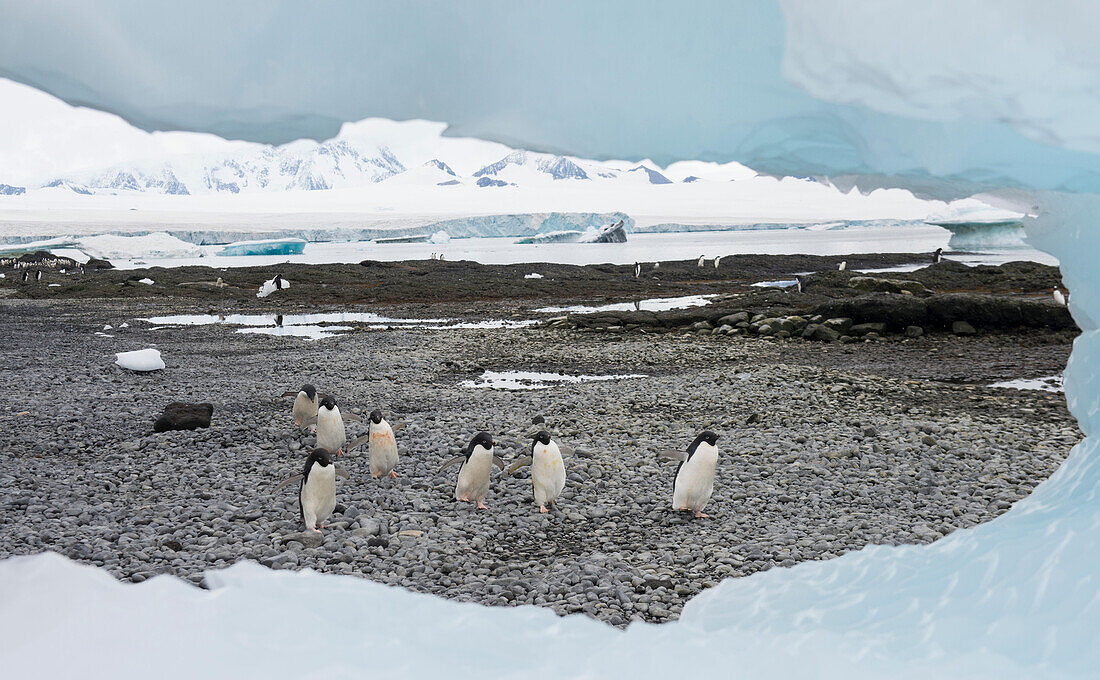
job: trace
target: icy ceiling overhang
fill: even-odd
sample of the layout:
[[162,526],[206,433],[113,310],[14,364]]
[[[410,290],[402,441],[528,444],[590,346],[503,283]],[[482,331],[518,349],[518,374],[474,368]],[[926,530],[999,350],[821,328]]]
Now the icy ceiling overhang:
[[340,0],[319,4],[264,0],[157,3],[0,0],[0,74],[39,87],[68,101],[114,112],[146,129],[207,131],[232,138],[271,142],[334,137],[342,122],[373,116],[449,121],[451,134],[481,137],[519,146],[596,158],[736,160],[770,173],[860,178],[861,186],[901,183],[941,195],[1001,186],[1080,191],[1100,190],[1100,145],[1093,119],[1098,102],[1100,8],[1047,6],[1022,2],[927,3],[812,1],[588,2],[526,3],[372,2]]

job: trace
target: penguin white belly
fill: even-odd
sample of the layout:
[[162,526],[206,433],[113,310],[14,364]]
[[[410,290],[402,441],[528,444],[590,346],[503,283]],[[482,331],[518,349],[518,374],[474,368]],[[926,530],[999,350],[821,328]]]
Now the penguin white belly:
[[342,449],[346,440],[346,433],[342,418],[337,409],[321,409],[317,416],[317,448],[322,448],[334,454]]
[[379,431],[372,432],[369,441],[369,458],[372,477],[378,478],[389,474],[397,465],[399,458],[395,437],[391,429],[387,427]]
[[303,519],[308,529],[314,529],[330,517],[335,507],[335,466],[331,464],[323,467],[315,462],[310,470],[308,477],[303,484],[300,493],[300,502]]
[[493,454],[478,445],[459,471],[455,494],[455,500],[484,501],[488,493],[491,469],[493,462]]
[[677,510],[686,508],[696,512],[701,512],[708,502],[713,492],[713,487],[717,457],[717,449],[704,443],[699,445],[694,455],[681,466],[675,480],[674,489],[673,508]]
[[293,419],[296,425],[300,426],[309,419],[318,414],[317,402],[308,398],[305,393],[299,393],[294,402],[292,411]]
[[566,476],[563,459],[556,444],[551,443],[550,447],[540,444],[535,447],[532,458],[532,476],[535,503],[542,506],[555,500],[564,488]]

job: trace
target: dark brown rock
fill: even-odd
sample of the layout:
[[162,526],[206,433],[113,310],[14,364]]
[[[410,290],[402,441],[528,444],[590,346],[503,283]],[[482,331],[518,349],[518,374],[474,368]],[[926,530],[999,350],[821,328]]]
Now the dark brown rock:
[[164,411],[154,424],[154,431],[161,432],[172,430],[193,430],[199,428],[209,428],[213,411],[213,405],[209,403],[196,404],[180,402],[172,402],[165,407]]

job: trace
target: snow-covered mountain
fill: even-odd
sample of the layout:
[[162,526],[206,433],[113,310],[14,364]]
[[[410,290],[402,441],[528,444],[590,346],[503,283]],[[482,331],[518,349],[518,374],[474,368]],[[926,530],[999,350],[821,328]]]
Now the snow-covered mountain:
[[421,120],[397,121],[375,118],[345,123],[336,137],[320,143],[304,139],[277,147],[188,132],[144,132],[110,113],[72,106],[31,87],[0,79],[0,129],[14,131],[0,137],[0,211],[15,211],[4,218],[30,221],[30,231],[54,234],[103,229],[105,224],[145,229],[154,221],[175,225],[227,221],[237,226],[243,213],[256,234],[300,221],[287,215],[308,214],[309,224],[345,228],[382,224],[405,230],[450,218],[463,219],[510,215],[565,213],[600,215],[622,212],[636,219],[640,228],[667,225],[680,229],[715,225],[889,219],[923,219],[934,207],[904,191],[844,192],[826,184],[761,176],[737,163],[685,161],[662,167],[648,159],[598,161],[519,149],[481,139],[446,137],[447,124]]
[[[674,182],[651,162],[602,162],[529,151],[477,139],[444,137],[445,125],[428,121],[394,121],[372,118],[344,125],[338,137],[319,143],[303,139],[280,147],[226,140],[210,135],[183,132],[147,133],[133,127],[112,114],[71,106],[33,88],[0,79],[0,97],[6,104],[0,112],[0,124],[21,133],[0,139],[0,182],[32,191],[45,187],[59,187],[75,193],[188,195],[239,194],[357,188],[388,181],[390,185],[498,187],[603,182],[653,186]],[[706,168],[710,174],[693,173],[708,180],[723,171],[717,166]],[[738,165],[740,176],[756,174]]]

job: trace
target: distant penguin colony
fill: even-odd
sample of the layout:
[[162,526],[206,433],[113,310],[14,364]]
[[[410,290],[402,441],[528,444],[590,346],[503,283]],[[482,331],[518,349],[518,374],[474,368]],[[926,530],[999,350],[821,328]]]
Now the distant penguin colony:
[[[286,479],[275,487],[276,492],[298,481],[299,514],[307,530],[320,532],[336,506],[336,477],[349,478],[349,473],[335,464],[336,457],[365,443],[368,447],[369,465],[372,479],[398,479],[397,467],[400,461],[396,433],[404,427],[404,423],[389,424],[380,409],[373,410],[366,421],[353,414],[342,414],[333,396],[319,393],[314,385],[306,382],[298,392],[288,391],[282,395],[295,397],[291,411],[295,426],[303,429],[315,424],[317,428],[316,446],[310,448],[301,472]],[[540,513],[547,513],[556,506],[566,483],[566,460],[578,453],[573,448],[557,443],[549,431],[541,430],[531,435],[530,453],[516,459],[508,467],[497,453],[492,435],[481,431],[472,437],[460,454],[444,462],[437,470],[437,474],[458,465],[453,496],[456,501],[472,503],[480,510],[486,509],[494,465],[500,469],[504,478],[512,476],[529,465],[534,503]],[[672,510],[690,513],[696,518],[709,517],[703,511],[712,496],[718,457],[717,434],[708,430],[703,432],[684,450],[661,450],[659,457],[679,461],[673,481]],[[344,420],[365,422],[367,432],[348,443],[346,439]]]

